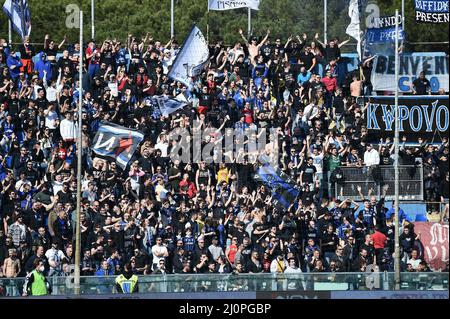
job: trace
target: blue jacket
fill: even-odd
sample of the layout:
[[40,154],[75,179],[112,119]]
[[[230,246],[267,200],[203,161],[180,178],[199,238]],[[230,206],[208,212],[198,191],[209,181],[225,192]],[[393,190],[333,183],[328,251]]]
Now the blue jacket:
[[95,272],[95,276],[109,276],[114,275],[114,270],[110,269],[109,269],[106,271],[100,268]]
[[[410,222],[411,222],[410,218],[408,216],[404,211],[404,210],[399,207],[399,223],[401,224],[405,219]],[[391,217],[395,215],[395,209],[396,208],[392,207],[387,211],[386,215],[386,219],[390,219]]]
[[49,80],[52,78],[52,67],[50,62],[48,61],[44,61],[42,58],[43,52],[40,52],[38,55],[39,58],[35,65],[34,70],[38,72],[39,74],[39,79],[41,79],[41,81],[44,77],[44,69],[47,73],[46,79]]
[[[19,78],[20,71],[20,67],[24,66],[23,65],[21,61],[17,56],[9,55],[8,54],[7,61],[7,65],[10,71],[10,74],[13,79],[16,79],[18,76]],[[15,66],[15,68],[12,68],[12,66]]]
[[265,66],[263,74],[259,76],[256,75],[257,68],[253,68],[252,74],[252,78],[256,87],[259,89],[262,83],[263,78],[267,77],[269,69],[266,67]]

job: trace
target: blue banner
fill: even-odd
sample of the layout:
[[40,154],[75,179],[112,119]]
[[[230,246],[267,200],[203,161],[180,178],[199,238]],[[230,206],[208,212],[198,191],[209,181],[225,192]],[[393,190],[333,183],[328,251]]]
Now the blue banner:
[[416,22],[429,23],[449,23],[449,0],[415,0]]
[[[367,29],[366,38],[366,42],[369,43],[379,43],[394,42],[396,38],[395,27],[390,27],[392,28],[371,28]],[[405,34],[403,29],[399,27],[399,41],[401,41],[405,40]]]
[[272,191],[272,197],[275,207],[281,209],[285,208],[286,210],[293,203],[299,194],[298,186],[296,184],[292,179],[279,169],[274,168],[268,164],[267,164],[260,167],[257,172],[255,176],[255,180],[262,182],[268,186]]
[[449,1],[447,0],[415,0],[415,9],[423,12],[430,13],[448,13],[449,11]]

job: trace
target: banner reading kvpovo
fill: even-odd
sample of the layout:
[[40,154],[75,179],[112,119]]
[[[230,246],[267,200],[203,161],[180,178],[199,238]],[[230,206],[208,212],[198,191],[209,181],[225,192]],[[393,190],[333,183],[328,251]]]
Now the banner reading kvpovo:
[[[441,141],[441,137],[448,136],[449,120],[449,100],[448,96],[399,96],[399,131],[401,136],[405,135],[414,140],[419,136],[430,141],[433,139],[437,142]],[[369,133],[369,138],[371,142],[377,142],[380,138],[393,137],[395,132],[395,100],[393,96],[377,96],[375,97],[370,97],[366,112],[366,122]]]
[[[437,93],[441,88],[448,92],[449,90],[449,60],[445,53],[435,52],[425,53],[402,54],[399,58],[399,81],[397,84],[400,92],[412,92],[411,86],[414,80],[419,77],[420,72],[425,72],[425,76],[430,82],[432,92]],[[375,58],[371,78],[371,82],[375,91],[395,91],[395,56],[391,55],[388,56],[380,55]]]
[[415,4],[416,16],[416,21],[424,23],[449,23],[449,0],[414,0]]
[[221,11],[242,8],[246,8],[244,7],[250,8],[254,10],[259,10],[259,8],[260,0],[208,0],[208,4],[209,10],[214,10]]

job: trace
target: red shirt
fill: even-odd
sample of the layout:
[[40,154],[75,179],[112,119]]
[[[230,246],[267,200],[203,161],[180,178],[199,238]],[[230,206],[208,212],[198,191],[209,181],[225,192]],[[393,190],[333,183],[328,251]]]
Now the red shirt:
[[242,110],[242,114],[243,114],[245,118],[245,122],[248,124],[252,124],[253,122],[253,111],[250,109],[244,109]]
[[333,92],[337,87],[337,82],[336,78],[332,77],[333,78],[324,77],[322,80],[322,82],[325,86],[327,91],[329,92]]
[[375,233],[371,235],[372,241],[373,239],[374,248],[377,249],[382,249],[386,246],[385,245],[387,238],[384,234],[378,231],[375,231]]

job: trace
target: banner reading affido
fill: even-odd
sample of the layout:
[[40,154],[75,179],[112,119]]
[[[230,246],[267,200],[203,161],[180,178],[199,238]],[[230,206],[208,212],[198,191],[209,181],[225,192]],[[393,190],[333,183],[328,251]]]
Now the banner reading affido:
[[[397,85],[400,92],[412,92],[412,84],[415,79],[419,77],[420,72],[425,72],[425,77],[430,81],[431,91],[435,93],[442,89],[447,93],[449,90],[449,58],[444,53],[433,52],[429,53],[424,53],[402,54],[399,58],[399,80]],[[395,55],[386,56],[380,55],[375,58],[372,71],[371,82],[375,91],[395,91]]]
[[449,225],[441,223],[417,222],[414,225],[414,231],[416,234],[421,233],[421,240],[424,249],[423,254],[424,257],[429,266],[436,271],[444,269],[446,264],[449,260]]
[[415,4],[416,16],[416,21],[420,23],[449,23],[449,0],[414,0]]
[[[448,136],[449,122],[449,109],[448,96],[401,96],[399,99],[399,131],[401,136],[404,135],[415,140],[419,136],[430,141],[433,140],[437,142],[441,141],[444,136]],[[395,132],[395,101],[393,96],[376,96],[369,98],[366,111],[366,121],[370,139],[374,142],[379,140],[380,138],[393,137]]]

